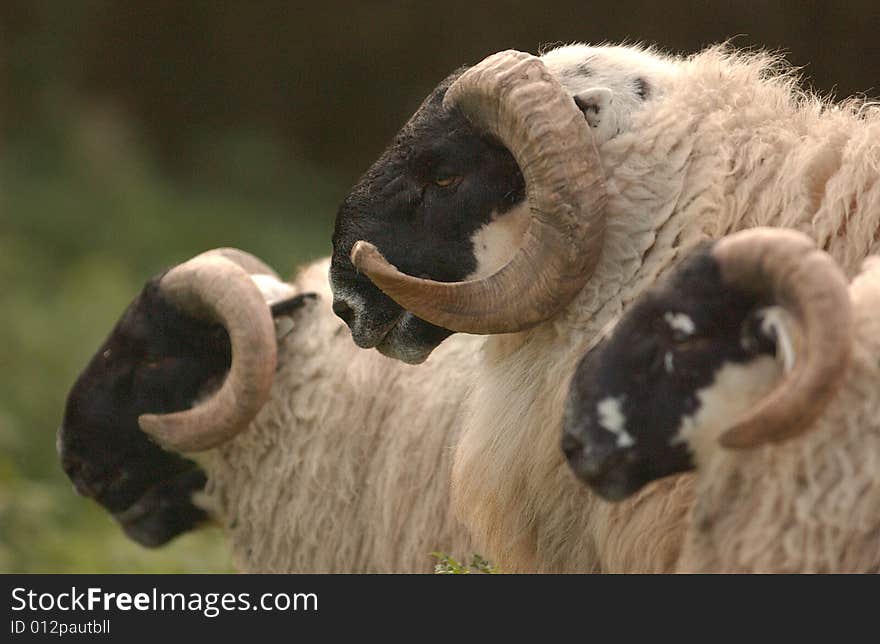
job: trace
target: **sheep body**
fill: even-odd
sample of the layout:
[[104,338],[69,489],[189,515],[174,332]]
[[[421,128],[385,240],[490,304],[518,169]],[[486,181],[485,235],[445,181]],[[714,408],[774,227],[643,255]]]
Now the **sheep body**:
[[[453,471],[453,500],[458,514],[471,530],[478,547],[507,570],[666,571],[674,570],[693,494],[691,475],[648,487],[634,499],[614,508],[584,490],[566,468],[558,443],[567,384],[576,363],[604,327],[695,243],[758,225],[791,227],[812,237],[852,275],[863,258],[880,247],[880,111],[852,102],[835,105],[799,91],[794,77],[780,68],[779,60],[764,54],[741,54],[716,46],[687,59],[668,58],[649,52],[629,52],[621,68],[649,79],[651,92],[643,107],[626,113],[627,128],[600,147],[608,191],[606,240],[601,261],[587,285],[560,316],[523,333],[489,337],[468,402]],[[544,54],[546,65],[574,95],[576,74],[569,71],[580,61],[597,67],[620,58],[610,49],[575,46]],[[646,548],[640,530],[644,524],[653,534]]]

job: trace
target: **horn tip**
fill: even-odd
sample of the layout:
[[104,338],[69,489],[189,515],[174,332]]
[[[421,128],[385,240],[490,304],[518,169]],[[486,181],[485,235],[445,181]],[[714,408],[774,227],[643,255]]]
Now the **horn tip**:
[[389,265],[384,257],[372,243],[365,241],[357,241],[354,245],[351,252],[351,260],[356,268],[366,273],[374,272],[376,268]]
[[746,437],[740,432],[732,430],[727,430],[719,439],[720,446],[725,449],[741,450],[760,447],[765,441],[750,436]]
[[142,431],[163,447],[168,444],[164,425],[157,414],[141,414],[138,418],[138,424]]
[[142,431],[163,449],[183,454],[199,452],[215,446],[214,442],[205,439],[205,437],[198,433],[189,434],[181,432],[179,424],[169,424],[160,414],[143,414],[138,417],[138,423]]

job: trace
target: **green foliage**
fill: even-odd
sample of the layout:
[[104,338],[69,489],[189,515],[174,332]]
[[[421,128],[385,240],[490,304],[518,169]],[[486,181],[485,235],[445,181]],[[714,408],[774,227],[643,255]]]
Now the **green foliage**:
[[217,529],[184,536],[166,548],[150,551],[133,544],[95,503],[76,496],[56,461],[55,434],[61,420],[67,390],[129,302],[151,275],[209,248],[230,245],[250,250],[288,276],[303,261],[329,253],[332,215],[342,189],[293,160],[286,160],[258,134],[228,134],[203,153],[207,174],[184,185],[174,185],[154,171],[124,120],[112,111],[66,107],[71,115],[36,132],[22,132],[0,152],[0,336],[0,545],[0,572],[210,572],[230,570],[231,564]]
[[435,574],[469,574],[473,573],[492,574],[497,574],[499,571],[493,564],[475,552],[472,556],[470,565],[465,565],[446,553],[438,552],[432,552],[431,555],[438,561],[435,565]]

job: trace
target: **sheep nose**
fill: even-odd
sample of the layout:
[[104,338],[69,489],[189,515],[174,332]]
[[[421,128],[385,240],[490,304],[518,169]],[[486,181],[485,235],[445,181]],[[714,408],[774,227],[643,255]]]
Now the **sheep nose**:
[[587,447],[581,440],[569,434],[565,434],[562,447],[570,466],[579,478],[588,482],[600,480],[624,462],[624,454],[622,450],[615,449],[613,445],[597,444],[591,444]]
[[604,450],[598,452],[593,445],[586,449],[584,442],[574,434],[566,432],[563,436],[561,447],[572,470],[583,480],[594,480],[605,470],[608,453]]
[[340,299],[334,299],[332,306],[333,312],[345,322],[350,327],[354,317],[354,311],[348,303]]
[[65,473],[73,485],[75,492],[79,495],[85,497],[90,498],[95,496],[95,491],[85,475],[87,469],[84,461],[74,456],[63,454],[61,460],[62,467]]
[[583,442],[570,433],[564,433],[561,444],[562,450],[569,462],[576,458],[579,453],[583,448]]
[[57,432],[56,449],[63,470],[73,485],[75,491],[78,495],[86,497],[94,497],[96,493],[94,486],[90,483],[87,477],[88,467],[86,460],[74,453],[68,448],[64,433],[63,425]]

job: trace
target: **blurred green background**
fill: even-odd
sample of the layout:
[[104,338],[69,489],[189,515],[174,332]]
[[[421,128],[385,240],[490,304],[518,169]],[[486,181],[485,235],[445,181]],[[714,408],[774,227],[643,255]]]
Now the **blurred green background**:
[[54,443],[67,389],[131,298],[150,276],[207,248],[230,244],[258,254],[285,275],[305,260],[327,254],[336,204],[426,93],[452,69],[506,47],[528,50],[563,42],[645,41],[679,53],[732,37],[736,45],[784,50],[818,91],[844,96],[856,93],[878,94],[880,13],[875,0],[828,4],[808,1],[667,3],[647,2],[423,2],[222,3],[210,1],[0,0],[0,403],[0,572],[211,572],[231,569],[221,535],[215,530],[184,536],[163,549],[149,551],[129,542],[98,506],[75,495],[56,462]]

